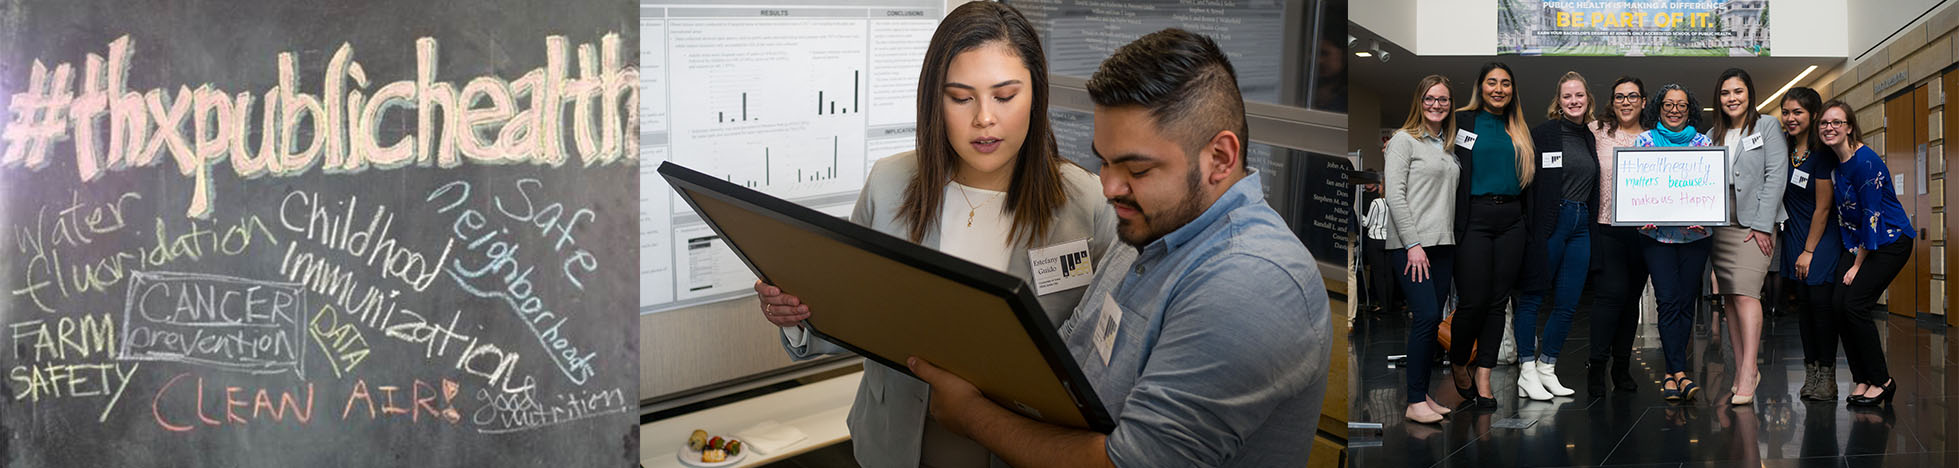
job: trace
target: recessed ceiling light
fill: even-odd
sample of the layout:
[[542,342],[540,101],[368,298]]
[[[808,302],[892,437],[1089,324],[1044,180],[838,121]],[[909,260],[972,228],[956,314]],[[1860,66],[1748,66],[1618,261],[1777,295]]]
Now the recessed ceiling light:
[[1795,84],[1799,82],[1817,69],[1817,65],[1811,65],[1758,105],[1758,112],[1764,111],[1790,88]]

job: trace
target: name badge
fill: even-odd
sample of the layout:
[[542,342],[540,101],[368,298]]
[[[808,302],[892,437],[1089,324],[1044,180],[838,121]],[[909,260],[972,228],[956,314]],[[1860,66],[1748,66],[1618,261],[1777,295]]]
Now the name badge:
[[1790,184],[1803,188],[1808,188],[1810,176],[1807,172],[1800,169],[1792,169]]
[[1458,130],[1456,136],[1456,144],[1466,149],[1472,149],[1477,139],[1477,135],[1471,132],[1462,130]]
[[1091,282],[1094,271],[1087,238],[1078,240],[1054,245],[1044,248],[1028,250],[1029,264],[1034,275],[1034,285],[1038,296],[1085,286]]
[[1120,307],[1110,294],[1105,293],[1093,334],[1095,347],[1103,364],[1107,366],[1110,362],[1113,346],[1119,330],[1119,324],[1123,315]]
[[1744,138],[1743,142],[1744,146],[1744,150],[1753,150],[1762,147],[1764,143],[1764,135],[1759,133],[1757,134],[1748,136]]
[[1562,168],[1562,152],[1547,152],[1543,154],[1543,168]]

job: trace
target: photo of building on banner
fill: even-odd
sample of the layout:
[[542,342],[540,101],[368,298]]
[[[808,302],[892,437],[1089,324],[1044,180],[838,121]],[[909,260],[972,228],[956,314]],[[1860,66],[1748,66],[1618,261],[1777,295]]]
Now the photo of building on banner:
[[1710,0],[1688,1],[1642,0],[1498,0],[1498,55],[1591,56],[1769,56],[1769,0]]

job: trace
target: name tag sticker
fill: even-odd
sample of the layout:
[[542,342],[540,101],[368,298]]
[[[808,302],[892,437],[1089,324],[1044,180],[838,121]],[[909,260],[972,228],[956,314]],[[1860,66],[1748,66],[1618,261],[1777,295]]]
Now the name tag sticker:
[[1110,294],[1105,293],[1100,312],[1097,318],[1093,336],[1095,347],[1105,367],[1109,364],[1122,315],[1120,307]]
[[1562,152],[1547,152],[1543,154],[1543,168],[1562,168]]
[[1468,131],[1458,130],[1455,144],[1466,149],[1472,149],[1472,151],[1478,135]]
[[1800,169],[1792,169],[1790,184],[1803,188],[1808,188],[1810,176],[1807,172]]
[[1057,292],[1082,287],[1090,283],[1094,273],[1092,258],[1089,252],[1088,239],[1084,238],[1043,248],[1029,250],[1029,265],[1034,275],[1034,284],[1038,296]]
[[1752,135],[1745,137],[1743,142],[1745,150],[1751,150],[1759,148],[1763,146],[1764,142],[1763,134],[1757,133],[1759,134]]

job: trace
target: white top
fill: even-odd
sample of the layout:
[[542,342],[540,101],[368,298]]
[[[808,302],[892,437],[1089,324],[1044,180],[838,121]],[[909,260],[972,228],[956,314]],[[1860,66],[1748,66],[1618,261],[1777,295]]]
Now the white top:
[[1009,265],[1012,220],[1004,209],[1006,199],[1005,192],[984,190],[965,186],[952,181],[947,185],[941,209],[939,251],[1003,272],[1007,270]]
[[[1004,211],[1005,193],[968,187],[954,182],[949,182],[942,197],[939,251],[1003,272],[1008,270],[1012,248],[1008,242],[1012,233],[1012,218]],[[786,327],[781,330],[792,346],[804,346],[808,341],[808,330],[801,327]]]
[[[1738,127],[1726,130],[1723,140],[1727,149],[1727,163],[1730,168],[1733,167],[1740,151],[1742,151],[1742,129]],[[1731,186],[1733,181],[1731,179]]]

